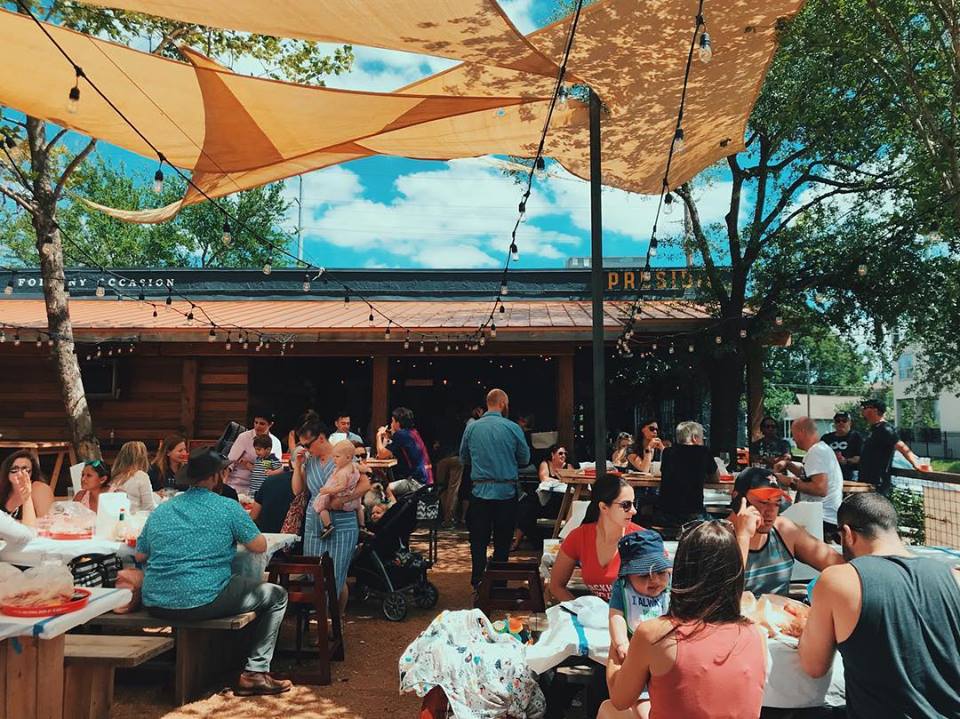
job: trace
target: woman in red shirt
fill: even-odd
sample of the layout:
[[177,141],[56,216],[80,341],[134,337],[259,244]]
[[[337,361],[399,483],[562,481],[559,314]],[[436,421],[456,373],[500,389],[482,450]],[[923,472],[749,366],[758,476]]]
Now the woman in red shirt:
[[616,581],[620,566],[620,560],[617,548],[620,537],[643,529],[631,521],[636,512],[633,488],[618,475],[606,475],[596,480],[591,489],[591,499],[582,524],[571,532],[562,544],[551,574],[550,593],[559,602],[573,600],[573,596],[567,586],[575,566],[579,561],[583,581],[594,595],[609,601],[611,586]]
[[610,699],[601,706],[597,719],[633,719],[646,716],[646,709],[636,703],[645,686],[649,693],[649,719],[756,719],[760,713],[766,679],[767,654],[765,633],[741,615],[740,598],[744,588],[743,562],[732,526],[724,520],[701,523],[682,536],[674,559],[670,607],[667,615],[640,623],[630,643],[626,659],[621,668],[616,652],[611,653],[607,670]]

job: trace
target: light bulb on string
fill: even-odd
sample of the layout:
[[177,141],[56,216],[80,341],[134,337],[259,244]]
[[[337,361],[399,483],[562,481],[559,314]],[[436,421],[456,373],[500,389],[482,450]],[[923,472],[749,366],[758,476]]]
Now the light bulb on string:
[[49,335],[47,341],[47,346],[51,348],[54,346],[54,340],[52,335]]
[[309,273],[306,273],[302,285],[303,292],[308,293],[311,289],[311,282]]
[[490,335],[491,339],[496,338],[497,334],[497,330],[496,325],[494,322],[492,325],[491,323]]
[[506,279],[501,280],[500,288],[500,292],[501,296],[506,296],[508,293],[508,288],[507,284]]
[[163,192],[164,184],[164,177],[162,169],[158,168],[155,173],[154,177],[153,188],[154,193],[159,195]]
[[36,348],[40,349],[42,346],[42,339],[38,336],[35,343]]
[[105,296],[105,288],[103,284],[102,280],[98,280],[95,292],[96,297],[101,298]]
[[513,262],[518,262],[520,258],[519,251],[516,242],[512,242],[510,246],[510,250]]
[[225,220],[223,225],[221,241],[224,246],[229,247],[232,242],[232,236],[231,227],[228,221]]
[[15,332],[14,339],[14,345],[15,347],[20,346],[21,342],[21,338],[20,337],[19,332]]
[[215,330],[212,327],[208,335],[208,341],[209,343],[213,343],[215,342],[217,338]]
[[695,349],[694,345],[693,344],[689,344],[691,345],[688,345],[688,351],[689,353],[693,353]]
[[79,108],[80,92],[79,86],[75,85],[70,90],[68,94],[68,99],[66,105],[66,109],[69,114],[76,114]]
[[479,345],[483,347],[486,343],[486,337],[482,334],[479,339]]
[[230,351],[232,348],[231,336],[230,332],[228,332],[225,344],[225,350]]
[[669,354],[674,354],[675,350],[674,346],[671,344],[668,349]]
[[371,307],[371,310],[368,316],[368,321],[371,325],[373,324],[375,320],[373,312]]
[[500,314],[504,314],[505,312],[505,307],[503,303],[501,302],[499,306],[499,312]]
[[168,306],[172,305],[172,288],[168,287],[168,294],[165,300],[165,304]]
[[249,349],[249,340],[247,335],[243,335],[242,349],[246,350]]
[[8,281],[4,289],[4,294],[8,296],[12,295],[14,292],[14,284],[12,276]]
[[434,348],[434,352],[437,353],[440,351],[440,347],[439,342],[438,340],[435,344]]
[[186,320],[188,323],[193,322],[195,318],[194,315],[193,310],[195,307],[195,305],[191,304],[191,308],[187,315],[186,316]]
[[349,304],[350,300],[349,292],[345,292],[344,299],[344,305]]
[[663,208],[664,214],[668,216],[673,214],[674,199],[672,194],[668,192],[664,197],[664,206]]
[[403,346],[404,349],[409,349],[410,345],[410,333],[411,332],[407,331],[404,341]]
[[419,347],[419,352],[422,353],[425,351],[425,347],[423,342],[421,340]]
[[715,338],[715,343],[718,345],[722,344],[722,337],[719,335],[718,334]]
[[545,171],[545,160],[542,156],[538,156],[535,161],[535,169],[538,171]]
[[269,276],[272,272],[272,265],[269,263],[265,263],[262,268],[262,271],[265,276]]
[[0,330],[0,344],[2,344],[6,342],[6,336],[5,331]]
[[698,53],[699,51],[699,58],[703,63],[708,63],[712,60],[713,54],[711,39],[708,32],[704,31],[700,34]]
[[557,94],[558,103],[562,106],[565,106],[567,102],[569,94],[565,83],[561,83],[558,89]]
[[683,128],[679,127],[675,130],[675,135],[673,141],[673,151],[677,154],[683,152],[685,145],[685,140]]
[[384,340],[389,340],[391,335],[391,333],[390,326],[392,321],[388,319],[388,324],[385,329],[384,336]]
[[868,269],[866,265],[864,264],[860,264],[857,271],[859,276],[864,277],[862,276],[866,276]]
[[657,236],[653,236],[650,241],[648,252],[650,257],[655,257],[657,254],[658,241],[656,237]]
[[157,318],[158,316],[158,312],[156,308],[156,306],[154,306],[152,313],[153,318]]

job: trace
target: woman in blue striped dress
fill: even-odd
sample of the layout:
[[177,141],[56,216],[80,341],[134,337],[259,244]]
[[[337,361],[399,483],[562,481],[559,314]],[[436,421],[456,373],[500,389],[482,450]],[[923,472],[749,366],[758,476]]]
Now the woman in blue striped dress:
[[[304,528],[304,555],[309,556],[320,556],[324,553],[329,553],[333,561],[337,593],[340,600],[341,613],[345,610],[347,595],[345,585],[350,563],[359,538],[359,528],[355,511],[340,511],[344,499],[337,497],[331,504],[331,518],[336,531],[323,540],[319,537],[322,525],[313,507],[314,498],[334,472],[335,466],[332,457],[332,445],[328,442],[326,429],[321,427],[306,452],[301,451],[295,456],[292,484],[293,493],[297,494],[306,488],[308,496]],[[369,489],[369,480],[362,474],[353,496],[360,497]]]

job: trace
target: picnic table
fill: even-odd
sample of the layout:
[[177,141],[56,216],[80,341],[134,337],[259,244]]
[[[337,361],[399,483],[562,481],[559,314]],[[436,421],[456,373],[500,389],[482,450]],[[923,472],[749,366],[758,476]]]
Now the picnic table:
[[0,615],[0,680],[5,688],[1,715],[13,719],[59,719],[63,716],[64,661],[65,633],[95,617],[127,604],[131,599],[131,591],[124,589],[91,589],[92,594],[86,606],[80,610],[53,617],[23,618]]
[[[0,560],[20,566],[40,566],[45,559],[57,559],[66,563],[77,557],[87,554],[116,554],[126,562],[132,563],[135,550],[126,543],[105,539],[73,540],[57,540],[38,536],[19,549],[11,548],[0,549]],[[250,553],[243,545],[238,545],[233,565],[233,573],[256,578],[262,577],[267,565],[274,554],[281,549],[292,545],[298,540],[297,536],[292,534],[266,533],[267,549],[263,554]]]
[[74,447],[71,442],[53,441],[24,441],[2,440],[0,444],[0,450],[9,450],[14,451],[25,449],[33,451],[38,457],[55,456],[54,466],[49,479],[49,484],[55,496],[60,473],[66,459],[68,467],[78,463]]

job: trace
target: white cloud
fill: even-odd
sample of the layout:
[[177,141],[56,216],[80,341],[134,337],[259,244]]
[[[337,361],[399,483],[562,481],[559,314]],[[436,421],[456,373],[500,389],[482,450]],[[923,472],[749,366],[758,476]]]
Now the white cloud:
[[[363,189],[359,176],[354,172],[338,165],[319,171],[303,175],[303,221],[305,226],[322,213],[323,209],[334,204],[349,202],[362,193]],[[294,232],[297,227],[300,192],[300,178],[290,178],[284,182],[284,198],[289,204],[287,216],[287,229]]]
[[534,22],[532,13],[534,4],[534,0],[500,0],[501,7],[522,34],[528,34],[539,28],[536,22]]

